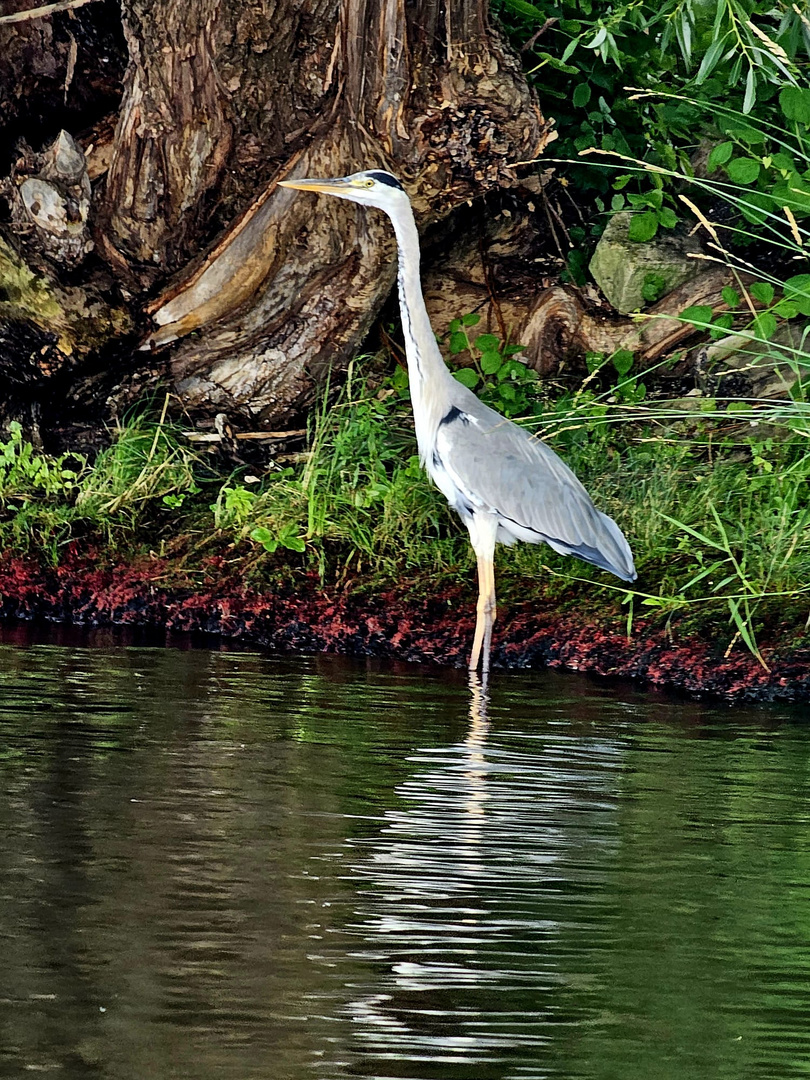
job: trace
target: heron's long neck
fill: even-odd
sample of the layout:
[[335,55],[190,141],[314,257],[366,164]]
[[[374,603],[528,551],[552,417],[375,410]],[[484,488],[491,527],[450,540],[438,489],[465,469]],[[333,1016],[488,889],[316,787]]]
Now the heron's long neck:
[[398,273],[398,285],[401,317],[412,393],[431,396],[450,376],[437,345],[424,300],[420,281],[419,258],[419,236],[410,207],[406,207],[392,219],[397,238],[399,266]]

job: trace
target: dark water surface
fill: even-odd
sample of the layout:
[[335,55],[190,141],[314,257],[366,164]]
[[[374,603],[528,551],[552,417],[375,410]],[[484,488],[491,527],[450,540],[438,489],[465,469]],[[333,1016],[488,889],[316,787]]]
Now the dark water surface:
[[804,711],[785,708],[736,709],[680,702],[546,673],[497,675],[485,716],[459,673],[216,651],[34,643],[6,630],[0,649],[0,1076],[221,1080],[369,1077],[417,1080],[785,1078],[810,1076],[810,731]]

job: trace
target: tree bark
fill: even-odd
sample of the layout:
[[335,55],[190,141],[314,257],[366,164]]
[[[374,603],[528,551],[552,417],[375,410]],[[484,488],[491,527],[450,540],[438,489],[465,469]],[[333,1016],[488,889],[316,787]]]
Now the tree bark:
[[[11,89],[21,79],[24,94],[55,100],[66,85],[82,106],[61,112],[62,124],[85,149],[94,190],[89,224],[95,249],[80,267],[73,265],[68,283],[95,308],[105,296],[111,311],[124,300],[142,332],[141,341],[111,349],[120,367],[116,400],[125,401],[144,385],[144,371],[167,380],[190,413],[203,417],[225,412],[236,422],[280,427],[307,406],[331,369],[341,367],[356,353],[394,283],[396,262],[393,234],[383,215],[332,200],[297,195],[276,185],[284,177],[342,175],[362,168],[385,167],[401,176],[423,227],[499,185],[515,183],[510,163],[538,155],[551,135],[515,59],[488,20],[488,0],[197,0],[123,0],[122,42],[129,57],[112,137],[77,127],[79,119],[95,125],[117,77],[107,79],[99,96],[74,85],[80,71],[86,83],[97,77],[82,47],[87,27],[103,26],[109,39],[110,0],[1,29],[15,63],[0,72],[0,104],[6,102],[11,135],[23,125],[24,103]],[[37,223],[18,211],[4,229],[13,246],[43,278],[43,289],[56,293],[64,287],[65,267],[56,265]],[[38,152],[59,133],[41,119],[29,138]],[[12,207],[24,196],[19,167],[4,184]],[[0,321],[30,318],[12,307],[0,311]],[[48,77],[25,81],[24,61]],[[106,320],[128,331],[129,319]],[[53,363],[36,376],[46,383]]]
[[548,130],[515,61],[489,25],[485,0],[420,0],[406,4],[403,0],[282,0],[260,12],[236,0],[207,0],[192,17],[178,11],[172,0],[128,0],[126,26],[132,56],[105,199],[106,220],[118,252],[148,280],[154,273],[149,262],[170,270],[190,256],[194,240],[229,209],[236,212],[205,259],[180,274],[149,308],[159,328],[147,340],[152,349],[176,341],[167,364],[175,388],[191,412],[219,411],[277,425],[307,403],[331,366],[341,366],[359,348],[395,277],[394,237],[382,216],[324,199],[315,202],[275,187],[279,178],[306,175],[341,175],[364,167],[385,166],[403,177],[423,225],[512,176],[508,163],[540,152]]

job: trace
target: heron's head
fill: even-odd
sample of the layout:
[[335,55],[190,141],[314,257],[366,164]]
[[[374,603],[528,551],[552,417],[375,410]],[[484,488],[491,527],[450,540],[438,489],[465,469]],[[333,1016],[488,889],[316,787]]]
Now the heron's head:
[[331,179],[305,179],[280,181],[280,186],[331,195],[365,205],[374,206],[390,214],[404,203],[408,203],[408,198],[400,182],[391,173],[381,170],[370,170],[356,173],[346,177]]

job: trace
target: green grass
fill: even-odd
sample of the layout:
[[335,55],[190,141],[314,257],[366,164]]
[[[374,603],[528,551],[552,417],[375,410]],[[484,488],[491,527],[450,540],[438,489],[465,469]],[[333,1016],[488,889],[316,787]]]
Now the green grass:
[[[113,444],[92,463],[76,458],[52,459],[35,452],[16,429],[0,451],[0,538],[7,549],[43,552],[57,562],[62,546],[74,536],[92,537],[122,557],[170,541],[185,552],[213,545],[232,548],[252,575],[317,570],[325,582],[351,581],[375,589],[408,580],[431,594],[460,579],[474,583],[474,560],[465,531],[427,479],[418,462],[407,398],[354,378],[335,399],[326,399],[313,418],[309,456],[299,467],[271,470],[257,483],[248,483],[245,470],[228,476],[217,475],[165,420],[137,418],[114,434]],[[607,610],[626,613],[628,628],[641,612],[695,629],[717,627],[724,646],[739,638],[756,656],[763,627],[787,619],[800,631],[810,600],[810,515],[807,504],[810,457],[807,437],[786,423],[762,430],[740,416],[679,414],[676,420],[665,405],[634,406],[630,423],[623,404],[603,405],[598,394],[548,404],[539,426],[585,483],[598,505],[620,523],[634,550],[640,579],[632,588],[580,561],[559,556],[544,545],[499,548],[499,588],[504,597],[548,596],[567,603],[605,604]]]

